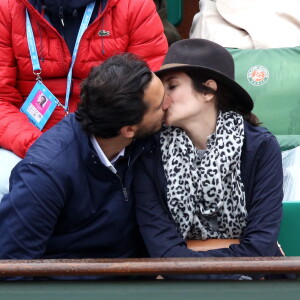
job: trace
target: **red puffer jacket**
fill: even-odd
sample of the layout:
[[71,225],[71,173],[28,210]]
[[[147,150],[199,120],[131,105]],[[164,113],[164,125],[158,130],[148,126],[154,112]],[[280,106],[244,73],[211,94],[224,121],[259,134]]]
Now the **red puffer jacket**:
[[[19,156],[24,157],[29,147],[42,133],[33,125],[29,122],[26,115],[20,112],[20,108],[36,82],[31,63],[26,35],[25,21],[25,9],[27,8],[30,16],[42,71],[41,75],[43,82],[60,101],[64,103],[66,88],[66,78],[71,62],[71,55],[65,41],[57,31],[29,4],[28,0],[0,0],[0,147],[11,150]],[[92,67],[99,64],[112,55],[122,52],[132,52],[145,59],[153,71],[159,69],[167,49],[167,42],[163,32],[163,27],[155,8],[153,1],[145,0],[109,0],[104,10],[85,31],[82,37],[73,70],[72,88],[69,103],[69,111],[74,113],[79,99],[79,84],[88,74]],[[64,117],[64,110],[58,106],[43,129],[44,132]],[[109,35],[99,36],[100,29],[106,31]]]

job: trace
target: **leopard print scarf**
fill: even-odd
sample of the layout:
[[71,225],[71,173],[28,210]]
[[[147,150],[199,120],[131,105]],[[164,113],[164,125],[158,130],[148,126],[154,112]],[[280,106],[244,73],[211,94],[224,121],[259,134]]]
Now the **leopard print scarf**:
[[167,180],[167,199],[168,207],[175,222],[184,239],[233,238],[239,238],[245,228],[247,216],[244,187],[241,178],[240,166],[242,149],[244,137],[244,128],[242,116],[234,112],[220,112],[217,119],[216,132],[211,135],[207,143],[207,148],[201,160],[198,157],[196,149],[187,135],[181,128],[167,127],[161,132],[160,139],[163,165]]

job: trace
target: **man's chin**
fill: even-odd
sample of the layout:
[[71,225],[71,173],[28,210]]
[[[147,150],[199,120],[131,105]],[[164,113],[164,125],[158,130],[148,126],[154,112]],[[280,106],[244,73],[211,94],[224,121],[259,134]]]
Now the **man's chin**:
[[142,138],[146,138],[151,136],[160,131],[162,126],[159,127],[150,129],[140,129],[136,132],[135,137],[135,138],[139,139]]
[[172,125],[171,124],[169,120],[167,118],[166,120],[165,118],[164,123],[163,125],[168,127]]

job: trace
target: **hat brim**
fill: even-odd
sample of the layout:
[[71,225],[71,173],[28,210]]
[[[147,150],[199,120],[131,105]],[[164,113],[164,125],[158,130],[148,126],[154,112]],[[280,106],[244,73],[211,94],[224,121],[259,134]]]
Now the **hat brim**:
[[168,73],[175,72],[193,71],[198,71],[201,76],[201,72],[207,78],[213,79],[222,83],[227,87],[228,87],[231,92],[233,92],[236,97],[237,102],[239,106],[243,106],[243,107],[247,112],[251,112],[253,108],[254,104],[252,99],[248,92],[234,80],[227,76],[222,73],[216,71],[209,68],[198,66],[192,65],[178,64],[169,64],[163,65],[161,69],[154,73],[159,77],[160,77]]

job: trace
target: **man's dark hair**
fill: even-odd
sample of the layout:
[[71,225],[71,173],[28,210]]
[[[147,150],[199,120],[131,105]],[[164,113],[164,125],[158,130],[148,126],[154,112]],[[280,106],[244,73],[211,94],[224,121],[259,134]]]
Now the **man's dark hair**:
[[146,62],[139,59],[133,54],[127,53],[113,56],[99,66],[93,68],[91,72],[81,85],[80,100],[76,114],[76,118],[81,124],[83,129],[87,134],[102,138],[111,138],[118,135],[121,128],[125,126],[139,124],[142,120],[144,115],[148,108],[143,99],[145,90],[152,79],[152,73]]

